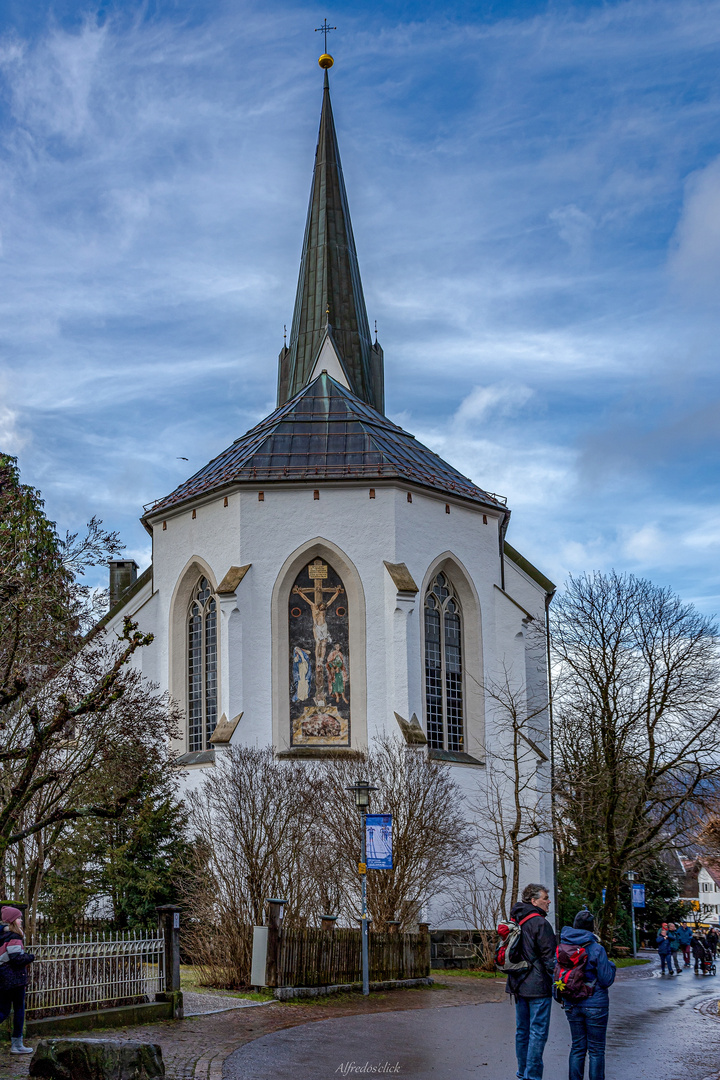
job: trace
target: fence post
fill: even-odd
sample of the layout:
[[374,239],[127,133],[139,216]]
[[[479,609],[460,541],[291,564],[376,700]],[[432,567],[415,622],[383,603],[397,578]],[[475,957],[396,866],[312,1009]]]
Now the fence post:
[[159,928],[163,932],[164,938],[165,978],[165,993],[171,993],[180,990],[180,908],[175,905],[168,904],[157,906]]
[[330,931],[334,930],[336,921],[338,917],[337,915],[321,915],[321,929],[326,931]]
[[267,912],[268,930],[265,986],[273,988],[278,987],[278,967],[280,939],[280,932],[285,904],[288,902],[283,899],[267,899]]
[[425,977],[430,975],[431,965],[431,949],[430,924],[426,922],[420,922],[418,925],[419,934],[424,938],[422,950],[423,954],[422,962],[423,966],[423,973]]

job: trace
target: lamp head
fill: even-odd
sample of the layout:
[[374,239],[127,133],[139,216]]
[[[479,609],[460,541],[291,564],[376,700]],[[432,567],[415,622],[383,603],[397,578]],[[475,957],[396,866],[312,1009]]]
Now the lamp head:
[[347,790],[352,791],[355,797],[356,807],[361,811],[365,810],[369,807],[370,801],[370,793],[378,789],[371,786],[367,780],[358,780],[355,785],[350,786]]

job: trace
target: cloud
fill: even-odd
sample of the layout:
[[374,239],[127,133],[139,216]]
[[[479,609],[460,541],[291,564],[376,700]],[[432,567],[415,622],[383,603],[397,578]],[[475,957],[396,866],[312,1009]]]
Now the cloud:
[[[513,542],[560,581],[568,569],[630,565],[698,596],[717,594],[713,470],[720,382],[716,354],[720,317],[705,293],[702,312],[690,304],[718,273],[718,0],[625,0],[620,4],[535,6],[528,15],[473,9],[450,19],[438,8],[422,7],[409,22],[404,4],[345,7],[332,86],[336,120],[370,318],[379,320],[391,414],[478,483],[510,497]],[[24,477],[40,486],[61,526],[75,527],[99,507],[109,526],[121,530],[132,552],[147,553],[146,535],[136,521],[142,504],[167,492],[273,407],[276,356],[291,316],[320,104],[320,75],[303,5],[293,2],[150,5],[117,5],[101,25],[78,0],[64,4],[65,22],[40,0],[27,27],[19,22],[0,38],[0,82],[7,107],[0,120],[0,368],[3,380],[3,429],[20,449]],[[668,505],[687,507],[694,525],[668,514]]]
[[685,184],[683,208],[674,236],[669,261],[669,268],[672,275],[687,296],[708,300],[717,306],[720,295],[720,156],[706,167],[691,174]]
[[519,411],[533,396],[533,390],[526,386],[506,383],[486,386],[476,386],[461,403],[456,412],[454,418],[456,423],[464,425],[483,420],[490,414],[497,416],[509,416]]
[[588,247],[592,232],[595,227],[595,222],[592,217],[581,210],[573,204],[557,208],[551,211],[549,215],[550,220],[557,226],[559,235],[572,251],[577,252],[583,251]]

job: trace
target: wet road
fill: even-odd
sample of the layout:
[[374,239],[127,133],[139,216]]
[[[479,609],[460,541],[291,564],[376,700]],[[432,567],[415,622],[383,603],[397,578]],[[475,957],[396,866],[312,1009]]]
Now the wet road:
[[[507,1002],[375,1014],[319,1021],[265,1036],[238,1049],[225,1061],[223,1080],[269,1080],[288,1076],[295,1080],[329,1080],[341,1076],[397,1076],[413,1080],[510,1080],[515,1075],[514,1046],[514,1008]],[[645,968],[632,970],[611,988],[611,1009],[606,1064],[607,1080],[717,1080],[720,1069],[720,1018],[717,1014],[717,1001],[720,996],[720,976],[702,978],[689,971],[669,979]],[[559,1007],[553,1006],[550,1035],[545,1055],[545,1080],[558,1080],[567,1076],[568,1024]]]

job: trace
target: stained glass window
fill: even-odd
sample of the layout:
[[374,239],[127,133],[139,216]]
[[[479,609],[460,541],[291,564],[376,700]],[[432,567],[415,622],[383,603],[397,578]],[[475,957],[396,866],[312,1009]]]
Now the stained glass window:
[[201,577],[196,586],[189,606],[187,624],[188,664],[188,751],[200,751],[210,748],[210,739],[217,723],[217,603],[206,578]]
[[433,749],[462,752],[465,748],[464,739],[463,671],[462,666],[462,615],[460,605],[451,582],[445,573],[439,572],[431,583],[425,598],[424,611],[425,658],[425,687],[428,745]]

